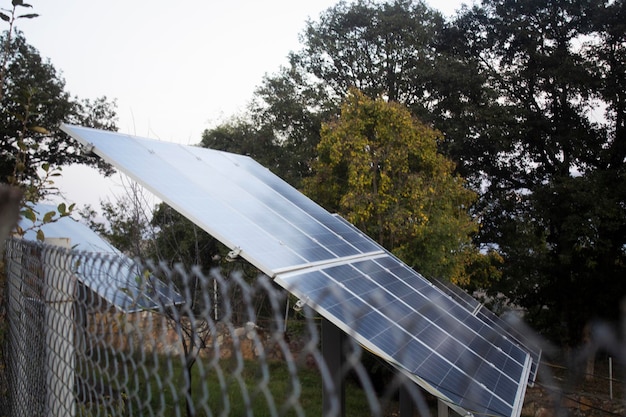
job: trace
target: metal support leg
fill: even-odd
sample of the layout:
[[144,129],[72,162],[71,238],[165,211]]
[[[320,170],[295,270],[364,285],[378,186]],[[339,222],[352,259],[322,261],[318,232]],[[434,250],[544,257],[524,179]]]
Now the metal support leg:
[[406,382],[400,385],[399,392],[399,417],[413,417],[414,413],[414,404],[410,394],[405,386]]
[[438,400],[438,417],[449,417],[449,413],[450,409],[446,403],[441,400]]
[[322,354],[332,377],[332,384],[328,381],[324,381],[323,394],[323,415],[327,417],[330,416],[336,416],[341,417],[345,416],[345,386],[342,372],[344,361],[343,346],[346,335],[337,327],[326,319],[322,319],[321,334]]

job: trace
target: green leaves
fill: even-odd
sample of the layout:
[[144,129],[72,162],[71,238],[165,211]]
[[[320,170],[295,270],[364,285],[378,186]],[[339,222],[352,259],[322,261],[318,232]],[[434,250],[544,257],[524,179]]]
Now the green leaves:
[[56,214],[56,212],[55,211],[52,211],[45,213],[43,217],[42,222],[44,224],[50,223],[53,219]]
[[57,207],[59,214],[63,217],[67,216],[71,214],[75,207],[75,203],[71,204],[68,208],[65,203],[60,203]]
[[22,216],[34,223],[35,222],[37,217],[35,212],[34,211],[31,207],[26,207],[21,213]]
[[43,225],[55,222],[64,217],[70,216],[76,204],[72,204],[68,206],[64,203],[60,203],[56,208],[56,210],[50,210],[42,214],[35,211],[32,206],[28,206],[24,207],[20,214],[32,223],[29,227],[23,228],[19,227],[16,229],[16,233],[21,236],[25,235],[28,230],[35,230],[37,240],[42,241],[46,238],[41,228]]
[[436,143],[441,134],[413,117],[404,106],[381,99],[370,99],[357,90],[351,90],[342,106],[341,115],[336,122],[328,123],[323,126],[318,150],[320,158],[313,165],[313,176],[305,180],[305,192],[329,210],[338,212],[382,245],[427,276],[434,276],[458,282],[466,282],[468,278],[465,269],[466,263],[476,251],[471,244],[471,236],[479,227],[467,213],[474,200],[476,194],[464,188],[464,180],[454,175],[454,164],[437,152]]
[[[22,2],[24,1],[18,0],[13,0],[12,3],[14,9],[18,7],[31,8],[32,8],[32,5]],[[18,20],[20,18],[34,18],[39,16],[39,15],[35,13],[30,13],[32,14],[26,14],[18,16],[17,15]]]
[[[36,49],[27,44],[22,33],[18,31],[4,31],[0,37],[1,50],[10,52],[2,53],[3,67],[0,73],[1,96],[0,117],[3,121],[1,128],[0,143],[0,150],[3,155],[12,155],[0,164],[0,177],[24,191],[24,201],[35,203],[60,192],[55,184],[57,177],[61,175],[61,167],[69,164],[80,163],[99,166],[111,173],[110,167],[105,168],[104,163],[97,157],[83,154],[77,142],[59,131],[57,127],[61,122],[70,122],[87,126],[96,126],[116,130],[113,121],[115,114],[114,108],[106,99],[99,99],[93,102],[80,102],[72,98],[64,89],[65,83],[51,63],[41,57]],[[22,8],[31,7],[25,3],[16,3],[15,7]],[[9,11],[4,11],[6,16],[12,19],[17,15]],[[104,120],[111,122],[105,125]]]
[[475,210],[482,220],[481,234],[476,238],[486,246],[495,248],[502,257],[502,277],[492,288],[493,293],[504,293],[515,303],[528,309],[529,315],[545,332],[554,331],[556,341],[572,345],[578,343],[579,332],[590,319],[598,317],[618,319],[620,300],[626,292],[625,280],[614,279],[625,275],[626,220],[623,203],[626,195],[623,177],[626,154],[624,123],[626,92],[623,82],[626,71],[625,62],[623,2],[576,0],[557,2],[494,0],[464,11],[452,25],[445,47],[458,53],[458,58],[472,65],[470,79],[483,78],[483,84],[470,101],[449,108],[450,120],[445,120],[447,149],[461,161],[465,172],[473,173],[475,186],[483,191]]

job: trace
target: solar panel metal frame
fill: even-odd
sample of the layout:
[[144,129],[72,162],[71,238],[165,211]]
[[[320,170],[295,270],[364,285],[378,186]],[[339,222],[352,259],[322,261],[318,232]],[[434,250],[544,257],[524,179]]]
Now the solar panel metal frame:
[[[327,271],[345,265],[358,265],[390,259],[411,270],[357,229],[332,215],[281,180],[250,158],[218,151],[155,141],[149,139],[63,124],[62,129],[94,152],[138,182],[227,246],[287,289],[306,300],[311,294],[301,293],[292,285],[295,278],[316,271]],[[321,307],[320,303],[309,299],[309,303],[322,315],[407,374],[421,386],[439,396],[452,401],[451,407],[462,413],[479,410],[489,410],[489,404],[466,408],[442,394],[441,387],[433,386],[426,375],[415,375],[395,357],[386,353],[342,321],[337,315]],[[506,376],[516,381],[515,394],[510,401],[510,413],[501,415],[519,416],[530,369],[530,356],[516,345],[501,336],[493,343],[493,349],[513,352],[520,357],[519,371],[512,377]],[[465,327],[488,325],[470,314],[465,314]],[[204,220],[201,203],[210,204],[212,218],[208,221]],[[179,158],[185,167],[178,168],[173,165],[174,158]],[[485,387],[484,381],[477,381],[475,388]],[[143,167],[133,166],[140,161],[147,165]],[[184,189],[191,192],[187,195],[181,195]],[[455,310],[464,309],[455,303]],[[452,338],[449,332],[445,338]]]

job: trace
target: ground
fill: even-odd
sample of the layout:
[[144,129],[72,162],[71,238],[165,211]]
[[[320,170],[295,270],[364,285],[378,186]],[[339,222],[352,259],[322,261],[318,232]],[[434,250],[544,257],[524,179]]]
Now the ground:
[[548,366],[553,381],[549,382],[538,381],[534,386],[527,389],[521,417],[535,417],[580,416],[591,417],[624,416],[626,412],[624,385],[621,381],[619,373],[615,374],[612,386],[613,398],[611,398],[611,389],[608,374],[608,367],[605,359],[601,359],[597,362],[594,375],[588,378],[572,376],[571,372],[562,367]]

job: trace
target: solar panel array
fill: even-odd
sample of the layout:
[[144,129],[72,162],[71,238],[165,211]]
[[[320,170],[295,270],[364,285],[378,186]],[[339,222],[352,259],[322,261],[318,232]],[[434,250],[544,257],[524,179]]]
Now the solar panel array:
[[[181,295],[154,276],[149,276],[138,282],[137,277],[143,275],[135,263],[85,225],[69,217],[63,217],[52,222],[40,225],[34,229],[32,222],[24,218],[20,219],[20,227],[26,231],[24,239],[37,241],[36,230],[41,230],[46,238],[68,238],[73,249],[103,255],[99,257],[90,258],[89,263],[81,262],[76,262],[76,275],[80,282],[112,305],[124,312],[134,312],[157,308],[161,305],[183,304],[184,300]],[[44,204],[36,204],[31,207],[40,219],[45,213],[57,211],[55,206]]]
[[542,351],[539,341],[522,328],[516,327],[519,324],[517,319],[510,317],[510,320],[504,320],[498,316],[463,290],[452,283],[439,280],[432,280],[432,283],[474,315],[518,344],[531,355],[532,362],[530,371],[529,386],[535,382],[542,353]]
[[[428,282],[434,286],[444,294],[466,309],[471,314],[475,316],[500,333],[516,343],[531,355],[531,364],[529,380],[529,384],[531,387],[536,379],[539,364],[542,352],[539,341],[528,332],[524,332],[523,326],[519,326],[520,322],[512,317],[508,320],[504,320],[498,316],[473,297],[456,285],[448,281],[443,281],[436,279],[428,281],[422,278],[424,281]],[[357,228],[337,214],[332,214],[336,217],[341,219],[345,224],[354,229],[357,233],[361,233]],[[521,329],[515,326],[522,327]]]
[[384,358],[427,390],[441,398],[458,412],[506,416],[519,416],[531,365],[530,356],[525,350],[441,291],[344,220],[329,213],[250,158],[204,148],[186,146],[64,124],[62,129],[152,192],[262,271],[376,354]]

